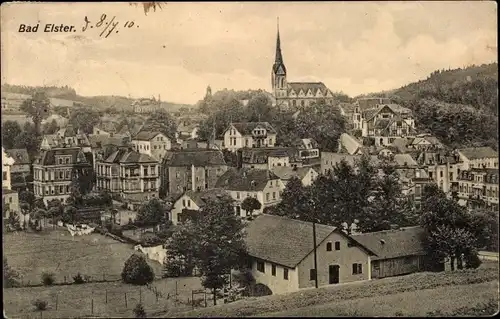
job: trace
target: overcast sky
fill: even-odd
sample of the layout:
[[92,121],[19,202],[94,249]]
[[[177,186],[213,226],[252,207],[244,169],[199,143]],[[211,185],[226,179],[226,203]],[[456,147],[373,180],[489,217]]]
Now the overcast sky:
[[[10,84],[72,86],[82,95],[120,95],[136,97],[161,96],[162,100],[183,103],[193,103],[202,98],[208,84],[215,91],[222,89],[271,89],[270,73],[274,58],[276,38],[276,17],[279,16],[281,44],[289,81],[322,81],[333,91],[342,91],[352,96],[360,94],[395,88],[423,78],[436,69],[493,62],[497,62],[497,2],[476,1],[464,2],[328,2],[169,3],[161,10],[145,15],[142,6],[137,7],[124,3],[76,3],[72,4],[46,3],[8,3],[1,6],[1,45],[2,81]],[[96,28],[82,32],[85,15],[92,22],[97,22],[103,12],[119,23],[119,33],[113,33],[107,38],[100,38]],[[43,28],[46,23],[76,25],[77,33],[44,33]],[[35,25],[40,21],[38,33],[18,33],[20,23]],[[122,28],[125,21],[134,21],[135,25],[129,29]]]

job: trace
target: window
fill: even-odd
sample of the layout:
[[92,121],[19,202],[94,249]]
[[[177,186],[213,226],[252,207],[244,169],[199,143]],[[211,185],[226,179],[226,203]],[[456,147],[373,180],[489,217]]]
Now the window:
[[8,179],[7,176],[7,172],[3,172],[3,180],[7,180]]
[[271,272],[272,276],[276,276],[276,265],[272,264],[271,267],[272,265]]
[[190,200],[187,200],[187,206],[190,207]]
[[440,176],[442,179],[443,175],[443,171],[440,171]]
[[69,164],[69,158],[66,158],[65,161],[66,164]]
[[315,280],[316,276],[316,269],[310,269],[310,280]]
[[59,158],[58,161],[59,164],[63,164],[63,162],[62,158]]
[[270,199],[270,193],[266,193],[266,201],[269,201]]
[[354,275],[358,274],[362,274],[362,264],[358,263],[354,263],[353,265],[352,263],[352,274]]
[[182,203],[183,207],[186,207],[186,202],[183,198]]
[[59,193],[62,194],[64,193],[64,186],[60,186],[59,189]]
[[341,242],[337,241],[335,243],[335,250],[340,250],[340,243]]
[[273,199],[276,199],[276,192],[273,192],[272,195],[273,195]]
[[236,198],[239,199],[240,199],[240,193],[238,192],[236,192]]
[[355,247],[355,243],[352,241],[348,241],[347,246],[348,247]]
[[328,251],[332,251],[332,243],[330,242],[328,242],[326,246],[326,250]]
[[286,268],[285,267],[283,272],[284,278],[283,276],[284,280],[288,280],[288,269]]
[[260,272],[265,273],[265,263],[262,261],[258,261],[257,264],[257,270]]
[[305,105],[305,104],[304,100],[301,100],[301,106],[304,107]]

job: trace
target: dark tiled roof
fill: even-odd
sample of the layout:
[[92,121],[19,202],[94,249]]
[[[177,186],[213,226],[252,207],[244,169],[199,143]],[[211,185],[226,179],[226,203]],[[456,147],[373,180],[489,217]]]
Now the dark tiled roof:
[[221,165],[226,165],[223,154],[220,150],[194,149],[187,149],[185,150],[180,150],[168,152],[167,153],[164,160],[163,165],[169,166],[180,167],[188,166],[203,167]]
[[161,132],[155,131],[148,131],[144,130],[137,133],[133,138],[134,140],[149,141],[155,137],[159,134],[163,134]]
[[296,148],[284,147],[276,147],[272,148],[245,148],[241,149],[242,161],[246,164],[262,164],[268,162],[268,157],[289,157],[291,162],[299,161],[299,160]]
[[288,85],[289,88],[288,93],[290,93],[293,89],[297,95],[298,95],[301,90],[302,90],[304,94],[307,94],[310,89],[312,93],[312,94],[316,96],[318,89],[322,94],[323,96],[327,96],[326,95],[329,91],[329,90],[324,83],[320,82],[289,82]]
[[30,161],[28,153],[26,149],[6,149],[5,151],[7,155],[15,160],[14,166],[15,165],[17,165],[30,164]]
[[96,148],[101,147],[107,145],[124,146],[128,143],[127,142],[128,137],[124,135],[118,135],[118,134],[111,136],[103,135],[99,134],[93,135],[93,134],[88,136],[89,141],[92,148]]
[[72,155],[72,164],[79,163],[88,163],[88,161],[84,154],[80,148],[56,148],[54,149],[41,151],[40,155],[36,158],[34,164],[47,165],[56,165],[55,157],[62,155]]
[[418,227],[409,227],[398,230],[392,230],[361,234],[351,236],[357,241],[375,253],[377,256],[372,258],[372,260],[388,259],[393,258],[424,254],[424,249],[421,241],[421,237],[425,231],[421,227],[417,226]]
[[246,122],[244,123],[231,123],[231,124],[237,131],[243,135],[251,135],[253,130],[258,127],[260,127],[265,128],[268,132],[272,134],[276,134],[276,130],[272,127],[270,123],[266,122]]
[[297,177],[301,180],[306,176],[310,169],[313,169],[310,167],[298,167],[295,169],[292,167],[286,167],[283,166],[279,167],[274,167],[272,168],[272,172],[276,174],[281,180],[290,180],[293,176]]
[[216,188],[222,188],[233,191],[260,191],[264,189],[267,184],[268,180],[276,180],[280,178],[272,172],[268,170],[245,168],[239,169],[231,168],[223,174],[219,179],[216,184]]
[[228,195],[227,191],[220,189],[215,188],[217,189],[212,189],[201,191],[191,191],[193,190],[186,191],[185,195],[190,197],[196,204],[199,207],[203,207],[205,204],[206,199],[215,199],[219,197],[220,196]]
[[375,130],[376,129],[384,129],[388,127],[390,125],[391,121],[390,119],[377,119],[374,125]]
[[479,147],[475,148],[470,148],[458,149],[459,152],[465,156],[468,160],[487,158],[493,158],[498,157],[498,152],[494,151],[491,147]]
[[114,133],[117,131],[116,128],[116,123],[108,121],[104,122],[101,122],[98,126],[97,124],[97,128],[106,132],[110,133]]
[[370,120],[378,113],[378,109],[368,109],[364,111],[363,111],[362,115],[365,120]]
[[110,163],[153,163],[158,162],[147,154],[140,153],[136,151],[125,149],[121,149],[114,152],[103,162]]
[[342,102],[338,104],[339,107],[343,109],[345,113],[349,114],[350,113],[354,113],[354,112],[356,105],[352,103],[351,103]]
[[[246,230],[246,236],[245,240],[249,255],[261,259],[273,262],[290,268],[294,268],[307,256],[312,252],[314,247],[313,240],[313,230],[312,223],[302,221],[278,216],[264,214],[259,216],[247,225]],[[332,232],[337,231],[335,227],[320,224],[316,224],[316,242],[319,246]],[[338,232],[348,238],[344,233]]]

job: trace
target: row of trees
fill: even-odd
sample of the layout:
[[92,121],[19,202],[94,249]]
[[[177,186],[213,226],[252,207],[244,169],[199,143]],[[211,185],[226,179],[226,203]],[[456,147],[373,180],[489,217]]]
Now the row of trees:
[[266,209],[267,213],[308,221],[346,228],[346,225],[355,225],[360,232],[370,232],[390,229],[391,224],[406,226],[414,225],[418,222],[416,212],[413,206],[411,198],[405,197],[402,192],[398,174],[390,165],[383,165],[381,169],[384,174],[379,174],[379,170],[370,163],[369,157],[364,156],[352,166],[343,160],[335,166],[329,174],[320,175],[311,186],[305,188],[298,178],[294,178],[289,181],[283,193],[281,202],[277,205]]
[[244,224],[234,213],[232,200],[227,197],[219,199],[209,199],[203,209],[203,213],[198,215],[196,220],[189,220],[179,225],[177,229],[166,243],[166,248],[169,253],[166,260],[165,273],[167,277],[188,276],[192,275],[195,268],[202,276],[202,283],[204,287],[214,291],[214,304],[216,304],[216,290],[224,287],[227,283],[232,269],[238,269],[245,265],[246,248],[244,240]]

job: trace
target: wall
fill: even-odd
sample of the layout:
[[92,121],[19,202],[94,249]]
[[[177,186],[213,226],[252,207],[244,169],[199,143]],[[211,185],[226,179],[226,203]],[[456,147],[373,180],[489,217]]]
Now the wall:
[[289,157],[275,157],[269,156],[268,159],[268,167],[264,168],[270,170],[274,167],[285,166],[290,166],[289,159]]
[[[11,212],[15,212],[19,213],[20,211],[20,207],[19,203],[18,194],[17,192],[12,192],[8,191],[10,192],[4,192],[2,195],[2,199],[3,205],[8,205],[10,213]],[[4,216],[7,217],[9,216]]]
[[[226,148],[231,151],[235,151],[238,149],[243,147],[244,143],[242,136],[237,130],[231,127],[225,132],[224,137],[224,142],[225,148]],[[233,144],[231,140],[232,138],[236,138],[236,145]],[[252,144],[251,138],[249,142],[251,146],[251,142]]]
[[[170,213],[169,217],[173,224],[177,225],[179,221],[178,219],[180,213],[181,214],[183,209],[186,208],[193,210],[199,210],[199,208],[194,201],[192,201],[190,197],[186,195],[184,195],[176,201]],[[183,200],[184,202],[185,206],[183,204]],[[188,200],[189,202],[189,207],[188,204]]]
[[257,270],[257,259],[252,259],[252,267],[251,271],[257,283],[261,283],[264,284],[270,288],[273,294],[281,294],[296,291],[298,290],[298,274],[296,269],[292,269],[288,268],[288,280],[284,280],[284,266],[279,265],[275,264],[276,266],[276,276],[272,276],[272,263],[264,261],[265,267],[265,272],[263,273]]
[[140,251],[144,254],[145,254],[148,259],[156,261],[163,265],[166,257],[167,253],[166,249],[163,248],[163,245],[154,246],[150,247],[143,247],[140,245],[138,245],[134,247],[135,250]]
[[[357,247],[348,247],[348,241],[346,237],[336,232],[329,235],[324,241],[320,243],[317,249],[318,281],[319,286],[329,285],[329,265],[340,265],[339,276],[339,283],[366,280],[370,279],[370,259],[368,254],[363,250]],[[314,255],[312,251],[298,266],[299,280],[299,288],[314,287],[316,281],[310,280],[310,269],[314,269]],[[362,274],[352,275],[352,263],[362,263]],[[332,251],[326,251],[327,242],[332,242]],[[335,247],[335,241],[340,241],[340,250],[336,252]]]
[[409,256],[407,257],[395,258],[382,260],[372,261],[372,278],[381,278],[401,275],[408,274],[424,270],[424,261],[422,256]]
[[498,170],[498,161],[499,161],[498,157],[496,158],[483,158],[479,159],[469,160],[459,152],[459,155],[462,162],[463,162],[462,167],[463,170],[468,170],[471,168],[482,168],[483,165],[486,165],[486,168],[497,168]]

